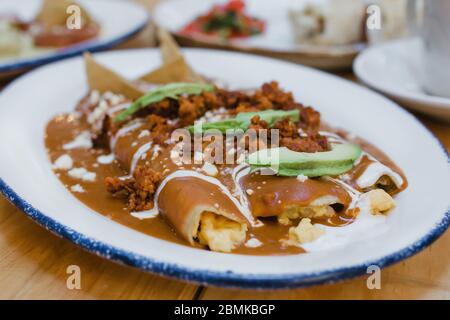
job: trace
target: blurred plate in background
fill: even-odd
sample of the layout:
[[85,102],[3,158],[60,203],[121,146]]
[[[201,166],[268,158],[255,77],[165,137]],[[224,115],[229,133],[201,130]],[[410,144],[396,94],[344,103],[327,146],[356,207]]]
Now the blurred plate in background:
[[428,94],[421,88],[419,71],[420,61],[420,49],[421,43],[419,39],[412,38],[410,39],[398,40],[370,48],[365,51],[355,60],[354,67],[354,72],[359,79],[370,87],[388,96],[402,104],[404,106],[412,110],[427,114],[442,120],[450,121],[450,99]]
[[[88,11],[88,12],[101,27],[101,31],[99,36],[93,40],[86,41],[66,48],[53,50],[24,58],[4,58],[0,59],[0,78],[3,78],[15,75],[37,66],[69,57],[79,54],[85,51],[99,51],[107,49],[119,44],[134,35],[145,27],[148,21],[148,15],[145,9],[130,1],[108,0],[79,0],[80,5]],[[40,7],[41,1],[37,0],[0,0],[0,15],[5,14],[13,14],[26,21],[33,19]]]
[[358,43],[346,45],[323,45],[301,44],[296,43],[294,32],[289,20],[289,10],[302,8],[308,3],[314,2],[318,3],[325,2],[318,0],[311,1],[305,0],[246,0],[246,13],[266,21],[266,29],[263,34],[243,39],[235,39],[225,42],[209,37],[194,37],[179,32],[183,27],[198,16],[209,11],[214,4],[226,2],[222,0],[167,0],[162,2],[154,9],[153,18],[156,24],[170,31],[182,45],[236,50],[270,56],[324,69],[341,69],[350,67],[355,56],[365,47],[365,43]]

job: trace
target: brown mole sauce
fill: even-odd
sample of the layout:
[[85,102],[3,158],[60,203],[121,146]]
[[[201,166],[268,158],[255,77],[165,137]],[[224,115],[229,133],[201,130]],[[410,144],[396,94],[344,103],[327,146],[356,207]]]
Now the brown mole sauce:
[[[82,167],[91,172],[96,172],[96,180],[92,182],[86,182],[70,177],[66,171],[59,170],[55,171],[58,178],[77,199],[93,210],[119,223],[142,233],[179,244],[190,246],[187,241],[176,234],[169,223],[160,215],[152,219],[138,219],[130,215],[123,199],[113,197],[105,188],[104,179],[109,176],[122,176],[127,174],[116,159],[112,164],[100,164],[96,161],[98,156],[110,153],[101,149],[80,149],[64,150],[62,146],[71,141],[83,131],[88,130],[89,127],[85,121],[76,118],[72,115],[60,115],[51,120],[48,124],[46,130],[45,143],[49,157],[52,163],[59,157],[64,154],[70,155],[74,162],[73,167]],[[287,235],[289,227],[279,225],[275,219],[268,219],[262,227],[252,229],[247,232],[248,236],[253,235],[264,244],[259,248],[249,248],[242,246],[232,251],[238,254],[265,255],[278,255],[295,254],[305,252],[302,248],[290,246],[282,246],[279,240]],[[70,187],[77,184],[84,188],[86,192],[71,192]]]
[[[123,176],[129,173],[122,168],[129,169],[134,152],[145,143],[152,140],[148,137],[138,138],[139,130],[131,132],[117,140],[115,151],[116,160],[109,164],[101,164],[96,161],[98,156],[109,154],[109,150],[99,149],[75,149],[67,150],[63,149],[63,145],[71,141],[82,132],[88,130],[89,126],[83,116],[79,119],[70,114],[56,116],[47,124],[45,142],[49,158],[52,163],[63,154],[68,154],[74,162],[73,167],[81,167],[96,174],[96,180],[92,183],[70,177],[64,170],[55,170],[56,175],[73,195],[91,209],[123,225],[148,235],[179,244],[190,246],[187,241],[178,235],[161,213],[156,218],[139,220],[130,214],[123,199],[113,197],[106,189],[104,183],[105,177],[116,176]],[[324,195],[335,195],[344,206],[338,210],[339,214],[326,220],[313,219],[313,223],[319,223],[331,226],[343,226],[353,222],[353,218],[345,214],[345,210],[351,200],[346,191],[340,186],[331,182],[309,179],[302,183],[295,178],[283,178],[271,176],[263,176],[251,174],[243,177],[241,185],[251,189],[255,192],[248,197],[251,209],[255,216],[260,216],[264,224],[260,227],[250,227],[247,233],[248,238],[255,237],[262,242],[262,246],[255,248],[249,248],[243,245],[236,249],[231,253],[255,255],[277,255],[296,254],[305,252],[302,248],[284,245],[278,240],[287,238],[290,226],[284,226],[278,223],[276,217],[267,217],[268,215],[277,214],[283,209],[278,203],[310,201]],[[165,172],[164,177],[177,169],[196,170],[195,165],[176,166],[170,159],[169,148],[165,148],[155,159],[146,159],[153,168],[161,172]],[[394,169],[406,180],[403,174],[389,158],[380,151],[366,142],[357,141],[360,145],[383,163]],[[223,169],[228,165],[216,165],[220,172],[217,179],[226,186],[229,190],[233,190],[234,184],[230,174],[222,174]],[[352,175],[355,180],[364,170],[370,162],[363,159],[353,170]],[[275,203],[269,203],[263,198],[265,194],[272,194],[277,198]],[[86,192],[72,192],[70,187],[77,184],[81,185]],[[299,223],[295,220],[293,225]],[[138,144],[132,143],[139,140]],[[228,166],[230,171],[233,166]]]
[[[396,189],[392,192],[389,192],[391,196],[400,193],[408,187],[408,181],[404,173],[385,153],[375,146],[369,142],[359,137],[354,137],[350,135],[345,131],[341,129],[334,129],[327,125],[323,125],[324,130],[335,133],[346,140],[352,143],[356,144],[360,146],[362,150],[376,158],[379,162],[383,164],[401,176],[403,183],[401,187]],[[359,191],[363,191],[356,185],[356,180],[361,176],[369,165],[375,161],[364,155],[356,166],[346,173],[351,179],[347,183]]]

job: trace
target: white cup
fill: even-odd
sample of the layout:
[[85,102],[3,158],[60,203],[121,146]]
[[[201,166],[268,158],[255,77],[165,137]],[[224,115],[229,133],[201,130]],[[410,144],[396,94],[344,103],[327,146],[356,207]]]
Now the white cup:
[[[426,92],[431,94],[450,98],[450,0],[408,0],[408,19],[413,33],[419,35],[423,43],[421,55],[420,77],[422,86]],[[420,6],[424,10],[417,10]]]

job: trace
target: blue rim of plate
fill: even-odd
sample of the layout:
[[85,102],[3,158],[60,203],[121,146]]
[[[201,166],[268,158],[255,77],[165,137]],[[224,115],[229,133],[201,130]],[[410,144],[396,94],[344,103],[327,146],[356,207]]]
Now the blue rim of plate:
[[[70,241],[84,249],[101,257],[159,275],[179,280],[191,282],[203,285],[210,285],[222,287],[250,289],[283,289],[307,287],[315,285],[333,283],[353,278],[367,274],[367,267],[374,265],[384,268],[414,255],[429,246],[443,234],[450,225],[450,203],[442,218],[426,235],[407,247],[376,260],[370,261],[357,265],[331,269],[315,272],[286,274],[282,275],[264,274],[260,275],[236,273],[232,271],[221,272],[204,269],[193,269],[174,263],[169,263],[124,250],[87,236],[47,216],[42,212],[31,205],[17,194],[4,180],[0,177],[0,191],[9,201],[26,214],[30,218],[46,229],[59,236]],[[439,146],[447,159],[447,166],[450,171],[450,156],[446,149],[435,135],[412,114],[393,102],[394,106],[406,114],[429,134]]]
[[11,63],[3,65],[0,64],[0,73],[17,72],[25,71],[29,69],[53,62],[76,56],[86,51],[95,52],[106,50],[120,44],[138,33],[145,28],[149,21],[149,16],[146,12],[146,18],[142,23],[121,36],[105,42],[100,42],[94,39],[77,45],[71,46],[66,49],[61,49],[61,51],[56,51],[55,53],[38,56],[35,58],[25,59],[15,63]]

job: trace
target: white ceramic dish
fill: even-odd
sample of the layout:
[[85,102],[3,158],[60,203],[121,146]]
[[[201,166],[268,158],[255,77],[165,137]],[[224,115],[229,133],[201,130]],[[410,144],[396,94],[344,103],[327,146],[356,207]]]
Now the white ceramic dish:
[[[295,42],[294,34],[291,28],[288,16],[288,10],[292,8],[301,8],[311,0],[246,0],[246,10],[249,14],[262,19],[266,22],[266,30],[263,34],[246,39],[233,40],[227,44],[214,42],[209,39],[203,39],[193,38],[179,33],[180,29],[199,15],[205,13],[216,3],[222,3],[226,0],[168,0],[162,2],[154,9],[153,18],[156,24],[165,28],[175,35],[182,44],[193,46],[203,46],[236,50],[270,56],[289,60],[311,66],[327,69],[334,69],[349,68],[355,56],[364,48],[365,44],[360,44],[337,46],[315,46],[306,44],[300,45]],[[323,2],[323,0],[312,0],[315,2]]]
[[[79,0],[79,2],[99,24],[101,28],[100,36],[95,39],[87,41],[59,50],[19,59],[15,58],[4,58],[0,59],[0,76],[6,76],[11,74],[15,74],[33,67],[76,55],[86,51],[98,51],[110,48],[126,40],[144,28],[148,21],[148,14],[144,8],[131,2],[115,0]],[[29,20],[33,18],[40,6],[41,0],[2,0],[0,3],[0,14],[13,14],[25,20]]]
[[[322,72],[269,58],[212,50],[189,49],[184,51],[189,62],[201,73],[209,77],[222,79],[236,86],[253,87],[272,79],[278,80],[283,87],[294,92],[298,100],[315,107],[322,113],[324,120],[345,128],[379,146],[404,170],[410,184],[409,188],[397,197],[398,206],[386,219],[386,230],[369,230],[364,240],[350,243],[329,250],[290,256],[268,256],[262,257],[225,254],[196,249],[171,243],[148,236],[123,226],[87,208],[67,191],[52,171],[44,145],[44,134],[47,121],[57,113],[72,111],[77,101],[87,90],[82,58],[74,58],[42,67],[14,81],[0,94],[0,190],[29,216],[48,229],[101,256],[159,274],[212,285],[253,288],[276,288],[295,287],[335,281],[365,274],[369,265],[385,266],[401,260],[424,248],[445,231],[449,223],[450,171],[447,154],[434,136],[410,114],[389,100],[365,88]],[[160,64],[159,52],[154,48],[97,54],[96,59],[128,77],[135,77]]]
[[442,120],[450,121],[450,99],[448,98],[435,96],[428,94],[422,89],[420,82],[420,57],[421,41],[415,37],[408,39],[398,40],[370,48],[366,50],[358,56],[354,63],[354,72],[360,80],[369,86],[379,91],[397,101],[406,107],[419,112],[427,114]]

